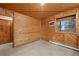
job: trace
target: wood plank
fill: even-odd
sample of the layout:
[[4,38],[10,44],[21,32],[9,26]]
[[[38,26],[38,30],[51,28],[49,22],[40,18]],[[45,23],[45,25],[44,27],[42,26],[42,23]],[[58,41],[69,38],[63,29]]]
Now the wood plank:
[[[29,16],[42,20],[40,19],[45,19],[51,16],[64,11],[73,9],[79,7],[79,4],[75,3],[77,4],[69,3],[63,3],[65,4],[57,3],[52,4],[54,3],[46,3],[43,5],[42,5],[39,3],[20,3],[22,4],[18,3],[19,4],[15,3],[8,3],[10,4],[6,3],[8,4],[4,3],[2,4],[0,4],[0,6],[5,8],[8,9],[16,11],[24,14]],[[71,12],[71,11],[70,10],[70,12]],[[39,16],[38,17],[38,15],[39,15]]]
[[65,35],[64,43],[67,45],[72,46],[77,48],[77,36],[73,34],[65,34],[64,37]]
[[5,9],[5,16],[12,17],[13,17],[13,11],[11,10]]
[[10,20],[8,20],[0,19],[0,44],[3,44],[11,42],[11,35],[10,37],[11,32],[10,25],[11,27]]
[[[64,12],[62,12],[56,15],[52,16],[47,19],[45,19],[45,24],[46,22],[45,26],[47,27],[44,27],[46,32],[45,35],[46,38],[50,38],[49,39],[49,40],[60,43],[74,47],[76,47],[77,49],[78,45],[77,46],[78,42],[77,44],[78,37],[77,39],[78,36],[77,37],[76,33],[78,34],[78,26],[79,22],[78,23],[79,19],[78,21],[79,17],[79,12],[78,14],[77,9],[72,9],[74,10],[68,10]],[[56,18],[66,17],[67,16],[73,15],[76,14],[76,30],[77,32],[73,33],[75,34],[72,33],[61,33],[63,32],[60,33],[55,31],[56,29],[56,27],[49,27],[49,26],[48,22],[51,21],[56,21]],[[47,37],[46,35],[47,32]],[[46,39],[46,40],[47,40],[48,39]]]
[[5,9],[1,8],[0,9],[0,15],[3,15],[4,17],[5,13]]
[[18,46],[29,43],[33,41],[39,40],[40,36],[40,20],[38,20],[28,16],[15,12],[14,15],[14,47]]

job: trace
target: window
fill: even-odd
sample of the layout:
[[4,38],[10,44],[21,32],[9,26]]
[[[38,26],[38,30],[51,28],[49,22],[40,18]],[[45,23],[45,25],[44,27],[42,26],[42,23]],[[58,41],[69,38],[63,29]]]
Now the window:
[[57,31],[60,32],[75,32],[75,22],[76,24],[75,20],[76,22],[75,18],[76,20],[75,16],[71,16],[69,17],[58,19],[57,18],[56,24],[57,24],[56,28],[57,26]]

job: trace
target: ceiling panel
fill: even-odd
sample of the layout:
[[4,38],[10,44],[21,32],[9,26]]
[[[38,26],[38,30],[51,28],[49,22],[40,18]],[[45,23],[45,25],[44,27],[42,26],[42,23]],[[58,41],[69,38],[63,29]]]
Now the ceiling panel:
[[48,17],[56,14],[60,12],[62,12],[66,10],[72,9],[78,7],[79,7],[79,4],[70,4],[66,3],[64,4],[65,3],[61,4],[57,3],[59,4],[55,3],[47,3],[43,5],[39,3],[18,3],[14,4],[16,3],[12,3],[6,4],[8,3],[4,4],[6,3],[2,4],[0,4],[1,7],[13,10],[21,13],[35,18],[40,19],[44,19]]

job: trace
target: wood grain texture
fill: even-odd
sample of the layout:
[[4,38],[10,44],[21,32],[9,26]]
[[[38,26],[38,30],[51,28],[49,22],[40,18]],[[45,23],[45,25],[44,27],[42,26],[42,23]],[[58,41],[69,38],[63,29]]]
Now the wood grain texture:
[[[13,32],[10,30],[12,30],[11,26],[12,28],[12,23],[11,22],[13,19],[13,12],[9,12],[12,11],[7,9],[1,8],[0,9],[0,44],[3,44],[12,42],[12,36]],[[11,19],[11,20],[10,21],[10,19]]]
[[0,15],[5,15],[5,9],[1,8],[0,9]]
[[28,16],[15,12],[14,13],[14,46],[20,46],[18,45],[26,44],[30,42],[35,41],[39,39],[40,39],[40,20],[38,20]]
[[11,36],[11,31],[10,26],[11,28],[10,23],[10,21],[8,20],[9,21],[1,19],[0,20],[0,44],[3,44],[11,42],[11,38],[10,34]]
[[5,9],[5,16],[13,17],[13,11],[11,10]]
[[45,29],[46,29],[45,26],[45,21],[43,20],[41,20],[41,39],[45,40],[44,39],[46,40]]
[[64,40],[64,44],[69,45],[67,46],[78,47],[77,44],[77,40],[78,40],[76,35],[72,34],[65,34],[64,37],[65,37]]
[[4,16],[13,17],[13,12],[14,11],[10,10],[4,8],[0,8],[0,15]]
[[64,35],[59,33],[55,33],[53,36],[53,38],[52,38],[54,42],[63,43],[64,43]]
[[[77,41],[79,41],[76,34],[63,33],[59,33],[55,31],[55,26],[53,27],[49,27],[49,22],[51,21],[55,21],[56,18],[59,18],[72,15],[75,14],[76,14],[76,33],[79,33],[79,9],[75,8],[78,7],[79,4],[47,4],[43,7],[40,6],[40,4],[0,4],[0,6],[3,6],[4,8],[0,8],[0,15],[8,16],[10,17],[14,17],[14,26],[13,24],[14,28],[14,46],[18,46],[24,44],[29,43],[33,41],[35,41],[41,38],[47,41],[51,40],[52,41],[65,44],[70,46],[77,47],[79,46],[79,42],[77,44]],[[13,12],[13,11],[12,10],[17,11],[16,13],[15,11],[13,16]],[[9,9],[13,9],[11,10],[7,10]],[[4,9],[5,7],[6,8],[8,9]],[[23,15],[24,13],[26,15]],[[36,18],[38,19],[33,19]],[[37,20],[40,19],[42,20]],[[21,14],[22,12],[23,14]],[[21,13],[18,13],[19,12]],[[52,17],[49,17],[50,16]],[[33,17],[35,18],[32,18]],[[47,18],[48,17],[50,18]],[[45,19],[46,18],[48,19]]]
[[[44,27],[46,32],[45,35],[45,37],[47,38],[46,41],[47,39],[52,41],[55,42],[61,43],[69,46],[76,47],[77,49],[78,45],[77,46],[78,42],[78,33],[79,27],[78,29],[79,25],[78,26],[79,22],[79,14],[77,9],[72,9],[74,10],[69,10],[68,12],[68,10],[64,12],[62,12],[56,15],[52,16],[47,19],[43,20],[45,21],[45,27]],[[74,14],[78,15],[76,17],[76,32],[74,33],[62,33],[54,31],[56,30],[56,26],[54,27],[49,27],[49,21],[56,21],[56,18],[66,17],[67,16],[74,15]]]
[[76,19],[76,32],[79,33],[79,8],[77,8]]
[[75,15],[77,11],[77,8],[71,10],[69,10],[62,12],[61,12],[57,14],[56,14],[55,18],[60,18],[68,16]]
[[[79,4],[75,3],[77,4],[73,3],[75,4],[71,3],[63,3],[65,4],[59,3],[46,3],[43,5],[42,5],[39,3],[11,3],[7,4],[9,3],[5,3],[1,4],[0,2],[0,6],[4,8],[13,10],[24,14],[38,19],[45,19],[51,16],[64,11],[73,9],[74,8],[79,7]],[[38,17],[38,15],[39,15],[39,16]]]
[[[79,40],[78,41],[78,49],[79,47]],[[78,38],[79,39],[79,35]]]

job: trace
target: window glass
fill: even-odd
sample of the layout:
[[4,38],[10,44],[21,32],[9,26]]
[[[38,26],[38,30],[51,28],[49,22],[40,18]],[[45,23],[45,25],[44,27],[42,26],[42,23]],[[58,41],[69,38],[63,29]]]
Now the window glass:
[[75,17],[66,17],[68,18],[63,18],[58,20],[57,23],[57,31],[66,32],[75,32],[75,22],[76,24],[75,20],[76,22]]

